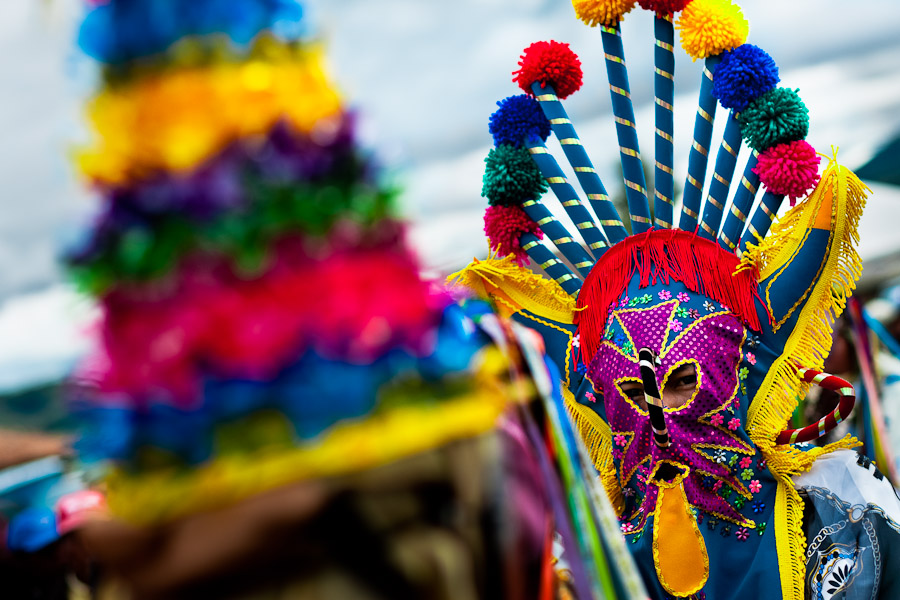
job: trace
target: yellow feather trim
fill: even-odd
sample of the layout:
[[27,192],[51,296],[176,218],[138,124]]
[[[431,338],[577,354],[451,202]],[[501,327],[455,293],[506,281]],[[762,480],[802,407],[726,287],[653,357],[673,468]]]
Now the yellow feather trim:
[[858,239],[858,224],[869,190],[850,170],[837,164],[835,155],[831,160],[819,184],[807,201],[791,209],[773,229],[770,236],[756,245],[750,245],[742,258],[742,266],[756,265],[763,280],[792,260],[809,229],[815,225],[819,210],[829,196],[832,200],[829,250],[818,278],[810,289],[794,329],[790,335],[783,351],[767,374],[748,411],[748,433],[765,457],[770,469],[778,480],[775,514],[776,537],[783,596],[784,600],[802,600],[804,589],[806,539],[802,529],[803,503],[793,484],[793,477],[808,470],[817,458],[840,448],[855,448],[861,444],[850,436],[827,446],[803,452],[789,445],[775,445],[776,436],[785,428],[800,398],[805,396],[809,385],[797,377],[797,365],[820,369],[831,348],[833,321],[841,314],[861,272],[861,260],[856,250]]
[[501,259],[491,256],[482,262],[475,258],[469,266],[449,276],[446,282],[466,286],[482,299],[494,301],[503,316],[508,317],[524,309],[544,318],[564,324],[573,324],[575,308],[575,299],[564,291],[557,282],[547,279],[516,264],[514,254]]
[[624,500],[620,486],[618,482],[612,456],[612,436],[610,427],[596,412],[576,401],[571,391],[563,386],[562,392],[567,410],[587,449],[594,466],[598,470],[602,484],[617,515],[621,515],[624,508]]

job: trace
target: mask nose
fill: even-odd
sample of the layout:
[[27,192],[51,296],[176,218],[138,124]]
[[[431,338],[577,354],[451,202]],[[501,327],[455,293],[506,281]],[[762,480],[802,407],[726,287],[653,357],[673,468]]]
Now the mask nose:
[[670,440],[664,416],[662,398],[656,378],[656,370],[660,363],[659,357],[649,348],[642,348],[639,352],[640,373],[655,443],[660,448],[669,448]]

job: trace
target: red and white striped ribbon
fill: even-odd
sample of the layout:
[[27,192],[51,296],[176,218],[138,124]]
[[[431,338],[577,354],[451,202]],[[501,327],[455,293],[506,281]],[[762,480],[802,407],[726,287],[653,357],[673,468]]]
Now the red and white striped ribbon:
[[837,407],[830,413],[814,423],[802,428],[786,430],[780,433],[776,440],[776,444],[785,444],[811,441],[820,437],[832,430],[850,414],[855,403],[855,391],[850,383],[839,377],[813,369],[799,368],[798,375],[806,382],[815,384],[825,389],[838,393],[841,397]]

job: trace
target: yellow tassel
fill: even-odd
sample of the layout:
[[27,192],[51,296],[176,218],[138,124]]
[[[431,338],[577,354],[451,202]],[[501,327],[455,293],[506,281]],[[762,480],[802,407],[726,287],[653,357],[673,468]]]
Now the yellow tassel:
[[624,508],[624,499],[616,474],[612,458],[612,436],[610,427],[598,414],[588,407],[581,404],[576,401],[571,391],[564,386],[562,390],[567,410],[588,450],[591,459],[600,476],[601,481],[612,505],[617,515],[621,515]]
[[544,318],[565,324],[573,324],[575,308],[575,299],[564,291],[557,282],[549,280],[518,265],[511,254],[501,260],[493,256],[483,261],[476,259],[468,266],[462,270],[449,276],[446,282],[466,286],[481,298],[494,301],[499,311],[503,316],[508,317],[524,309]]
[[776,538],[783,598],[787,600],[803,599],[805,568],[805,538],[802,528],[803,502],[793,485],[793,477],[808,470],[818,457],[840,448],[854,448],[861,444],[850,436],[828,446],[805,453],[789,445],[775,446],[775,438],[787,424],[800,398],[804,397],[809,386],[796,376],[796,364],[820,369],[831,348],[833,321],[841,314],[861,272],[861,260],[856,250],[858,239],[858,224],[869,190],[850,170],[837,164],[833,156],[818,186],[808,200],[790,210],[781,222],[775,225],[769,237],[748,249],[742,259],[743,266],[754,265],[759,268],[761,281],[779,271],[793,259],[811,229],[816,225],[820,209],[828,196],[832,199],[830,249],[818,278],[808,291],[796,325],[789,337],[783,352],[774,363],[756,394],[748,413],[748,433],[765,457],[769,467],[778,480],[775,514]]

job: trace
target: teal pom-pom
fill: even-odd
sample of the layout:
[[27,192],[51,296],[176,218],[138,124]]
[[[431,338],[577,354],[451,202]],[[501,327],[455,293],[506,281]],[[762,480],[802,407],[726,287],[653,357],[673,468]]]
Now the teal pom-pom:
[[545,141],[551,132],[551,127],[538,102],[530,96],[523,94],[506,98],[497,103],[499,107],[491,116],[489,122],[489,131],[493,138],[495,146],[508,145],[519,147],[526,141],[534,137]]
[[744,110],[750,102],[775,88],[779,81],[778,67],[772,57],[758,47],[751,44],[744,44],[732,50],[723,53],[721,62],[715,70],[712,94],[725,107],[739,112]]
[[776,145],[804,139],[808,133],[809,123],[808,110],[795,90],[784,88],[776,88],[753,101],[737,117],[741,127],[742,135],[752,149],[762,152]]
[[486,166],[483,182],[482,196],[487,197],[490,205],[499,206],[517,205],[526,200],[539,198],[549,188],[530,154],[525,148],[511,146],[503,144],[492,149],[485,160]]

